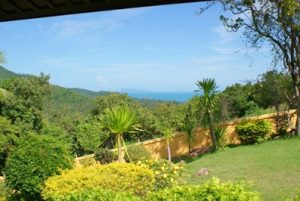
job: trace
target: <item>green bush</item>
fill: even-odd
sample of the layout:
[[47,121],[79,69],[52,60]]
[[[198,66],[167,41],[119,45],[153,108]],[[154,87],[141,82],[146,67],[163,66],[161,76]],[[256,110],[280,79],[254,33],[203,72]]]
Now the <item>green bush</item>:
[[200,185],[196,185],[176,186],[172,188],[162,190],[157,192],[149,193],[147,197],[146,201],[261,201],[260,197],[258,193],[249,191],[246,185],[241,184],[237,183],[231,183],[229,182],[221,184],[218,179],[213,178],[212,180],[204,184]]
[[6,165],[4,171],[6,177],[5,181],[7,185],[16,191],[16,193],[20,193],[24,198],[31,200],[37,200],[40,196],[40,192],[45,179],[49,178],[48,177],[59,173],[61,169],[71,168],[73,163],[73,159],[69,152],[68,148],[61,142],[49,136],[41,136],[34,134],[22,138],[19,142],[18,146],[12,150],[7,159]]
[[56,201],[141,201],[141,199],[128,193],[116,192],[109,190],[105,190],[101,188],[93,188],[95,189],[77,190],[68,193],[64,195],[52,196],[51,199],[47,199],[47,200]]
[[114,152],[109,150],[105,148],[99,148],[96,152],[95,150],[95,154],[94,156],[96,161],[100,162],[101,164],[105,164],[110,163],[116,160],[117,160],[118,156]]
[[104,188],[107,190],[111,190],[115,192],[124,192],[133,193],[139,196],[143,196],[149,191],[153,190],[154,180],[154,173],[149,169],[132,164],[126,163],[111,163],[106,165],[97,165],[88,167],[76,168],[69,170],[63,171],[61,175],[48,178],[45,183],[45,187],[42,193],[44,199],[49,200],[55,200],[56,197],[63,197],[73,192],[79,192],[91,189],[100,188]]
[[173,163],[166,160],[145,160],[147,161],[138,162],[137,164],[143,167],[153,170],[155,174],[155,190],[159,190],[165,188],[175,186],[183,183],[182,179],[183,173],[183,167],[179,165]]
[[[135,163],[142,160],[147,160],[151,158],[149,151],[144,148],[143,146],[139,145],[131,145],[126,148],[127,150],[128,155],[126,153],[125,156],[125,160],[128,162],[133,162]],[[129,155],[129,157],[127,156]]]
[[86,157],[79,160],[79,165],[85,167],[92,166],[96,164],[96,160],[92,157]]
[[11,191],[5,184],[4,181],[0,180],[0,201],[6,201],[8,197],[10,197],[12,193],[12,189]]
[[264,141],[268,138],[268,133],[269,135],[272,129],[272,125],[271,122],[264,120],[260,120],[258,121],[253,121],[243,122],[239,123],[236,127],[236,131],[240,137],[241,143],[246,144],[252,144]]

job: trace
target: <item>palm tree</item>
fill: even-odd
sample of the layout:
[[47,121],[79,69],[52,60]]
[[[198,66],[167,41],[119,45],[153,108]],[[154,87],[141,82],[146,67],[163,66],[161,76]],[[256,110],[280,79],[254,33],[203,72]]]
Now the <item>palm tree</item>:
[[101,123],[101,126],[106,129],[112,134],[116,135],[118,152],[118,161],[120,162],[124,162],[123,157],[121,152],[122,150],[122,143],[123,145],[126,153],[125,141],[124,143],[123,134],[126,133],[133,133],[138,130],[138,126],[139,126],[136,122],[136,117],[134,113],[128,108],[124,106],[118,106],[111,108],[107,108],[104,112],[99,118]]
[[214,79],[204,79],[201,81],[197,81],[196,85],[199,89],[195,91],[201,93],[201,94],[198,100],[199,100],[199,106],[202,107],[202,112],[201,116],[203,116],[207,118],[208,119],[210,134],[212,139],[213,145],[213,147],[214,151],[217,147],[217,139],[216,139],[214,126],[213,113],[212,113],[215,108],[217,101],[217,87],[216,83]]
[[187,136],[187,140],[189,149],[189,153],[191,153],[192,149],[192,144],[195,138],[194,130],[196,125],[196,124],[193,117],[192,110],[192,106],[193,105],[189,104],[187,109],[186,114],[184,121],[184,125],[183,129],[185,132]]
[[174,131],[172,131],[174,130],[170,128],[166,128],[165,130],[164,128],[163,134],[167,144],[167,151],[168,155],[168,159],[171,163],[171,152],[170,143],[172,140]]

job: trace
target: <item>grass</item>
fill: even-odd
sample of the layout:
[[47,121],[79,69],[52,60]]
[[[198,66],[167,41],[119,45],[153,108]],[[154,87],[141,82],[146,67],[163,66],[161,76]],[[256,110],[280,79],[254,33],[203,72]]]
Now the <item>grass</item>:
[[[222,180],[245,180],[253,182],[253,189],[261,193],[263,200],[271,201],[272,200],[285,200],[285,198],[294,196],[296,192],[300,187],[300,138],[292,138],[290,139],[286,139],[274,140],[257,145],[241,146],[224,150],[226,151],[221,150],[211,154],[207,154],[197,159],[186,164],[186,169],[191,177],[186,178],[187,183],[198,184],[209,179],[214,175]],[[208,168],[209,172],[209,175],[200,177],[191,176],[201,168]]]

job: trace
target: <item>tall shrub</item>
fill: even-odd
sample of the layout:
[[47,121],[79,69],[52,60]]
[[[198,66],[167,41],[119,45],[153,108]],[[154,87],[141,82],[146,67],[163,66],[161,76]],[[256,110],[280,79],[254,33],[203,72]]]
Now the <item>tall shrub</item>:
[[9,187],[16,190],[16,193],[20,193],[23,197],[29,200],[35,200],[39,199],[41,190],[44,182],[48,177],[59,173],[61,169],[72,168],[73,160],[68,148],[61,142],[49,136],[41,136],[34,134],[27,136],[22,138],[19,142],[18,146],[14,149],[12,151],[8,157],[4,171],[6,177],[5,181]]
[[236,131],[238,134],[242,143],[245,144],[252,144],[260,142],[266,140],[272,129],[272,125],[271,122],[264,120],[261,120],[257,121],[251,121],[243,122],[239,123],[236,127]]

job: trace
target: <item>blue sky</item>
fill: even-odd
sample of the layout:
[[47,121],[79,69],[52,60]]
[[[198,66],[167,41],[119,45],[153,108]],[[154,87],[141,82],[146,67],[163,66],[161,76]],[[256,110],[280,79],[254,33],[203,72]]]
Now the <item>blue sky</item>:
[[4,66],[15,72],[21,73],[38,74],[42,72],[51,75],[51,83],[67,87],[78,87],[97,91],[102,90],[119,91],[134,90],[164,92],[192,92],[195,88],[195,82],[204,78],[215,78],[221,89],[233,83],[256,79],[257,75],[262,73],[271,68],[271,57],[267,48],[265,48],[259,52],[251,51],[246,52],[240,33],[227,33],[218,19],[221,11],[218,7],[214,7],[198,17],[195,13],[204,3],[183,4],[122,10],[65,16],[10,22],[0,23],[0,50],[4,52],[7,61]]

